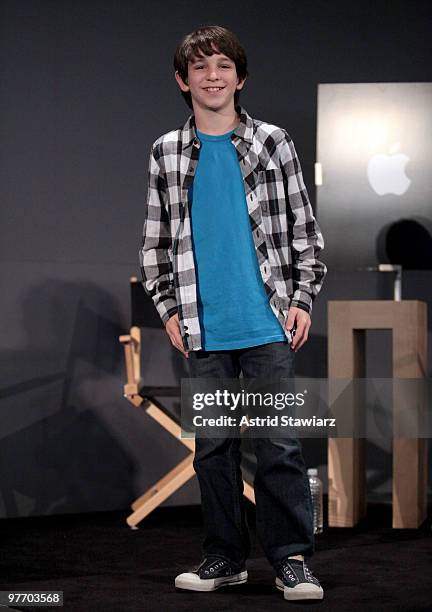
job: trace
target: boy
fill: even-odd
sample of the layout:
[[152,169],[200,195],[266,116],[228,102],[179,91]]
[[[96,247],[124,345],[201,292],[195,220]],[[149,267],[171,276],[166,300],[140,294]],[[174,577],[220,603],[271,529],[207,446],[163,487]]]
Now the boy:
[[[188,359],[190,378],[238,378],[241,371],[245,379],[280,379],[294,377],[294,355],[306,341],[311,323],[312,302],[320,290],[327,267],[317,259],[324,241],[313,214],[292,140],[284,129],[253,118],[237,103],[248,73],[246,55],[235,35],[221,26],[206,26],[189,34],[180,42],[174,57],[175,77],[184,98],[193,112],[183,127],[160,136],[153,144],[150,155],[147,205],[140,259],[144,288],[152,298],[173,345]],[[300,443],[297,438],[283,439],[254,438],[253,443],[257,461],[255,481],[257,532],[267,557],[276,572],[276,585],[287,600],[322,599],[324,591],[303,560],[314,553],[312,501]],[[196,437],[194,467],[199,480],[206,537],[203,544],[203,560],[194,570],[176,576],[175,587],[208,592],[226,585],[243,584],[247,579],[245,562],[251,550],[244,509],[239,438],[216,439]]]

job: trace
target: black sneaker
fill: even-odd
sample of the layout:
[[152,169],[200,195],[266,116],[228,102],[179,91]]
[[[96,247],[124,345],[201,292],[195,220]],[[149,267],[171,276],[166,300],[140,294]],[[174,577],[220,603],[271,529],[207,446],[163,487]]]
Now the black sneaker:
[[175,580],[175,588],[199,591],[212,591],[224,586],[240,584],[247,582],[248,575],[244,565],[239,566],[224,558],[215,556],[207,556],[197,568],[188,572],[178,575]]
[[296,559],[285,558],[278,566],[276,570],[277,576],[275,582],[278,589],[284,592],[284,599],[289,600],[323,599],[323,590],[318,580],[313,575],[304,561]]

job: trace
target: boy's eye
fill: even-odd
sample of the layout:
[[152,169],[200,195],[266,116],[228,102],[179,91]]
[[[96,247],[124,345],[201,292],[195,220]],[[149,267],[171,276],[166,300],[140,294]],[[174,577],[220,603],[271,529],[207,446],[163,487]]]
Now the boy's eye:
[[[220,67],[225,68],[230,68],[230,65],[223,65]],[[204,67],[200,65],[201,66],[196,66],[196,69],[200,69]]]

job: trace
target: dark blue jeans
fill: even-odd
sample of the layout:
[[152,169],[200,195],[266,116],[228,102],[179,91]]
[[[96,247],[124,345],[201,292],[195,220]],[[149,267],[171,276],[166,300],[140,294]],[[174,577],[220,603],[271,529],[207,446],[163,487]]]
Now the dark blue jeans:
[[[257,465],[254,483],[256,507],[256,522],[258,538],[270,563],[275,566],[284,556],[302,554],[310,557],[314,551],[313,515],[311,494],[300,442],[297,438],[252,438]],[[203,545],[203,554],[217,554],[242,564],[250,555],[250,541],[245,514],[241,465],[240,439],[235,437],[216,439],[196,436],[194,467],[200,484],[203,517],[206,535]],[[294,352],[287,341],[270,343],[249,348],[219,351],[191,351],[188,358],[190,378],[238,378],[241,370],[245,379],[259,378],[277,380],[294,377]]]

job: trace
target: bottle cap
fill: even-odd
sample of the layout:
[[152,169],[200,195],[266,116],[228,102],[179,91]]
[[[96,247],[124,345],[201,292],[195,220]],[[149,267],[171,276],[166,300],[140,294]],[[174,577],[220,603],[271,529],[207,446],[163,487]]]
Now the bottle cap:
[[310,468],[307,470],[307,474],[310,476],[317,476],[318,474],[318,470],[315,468]]

